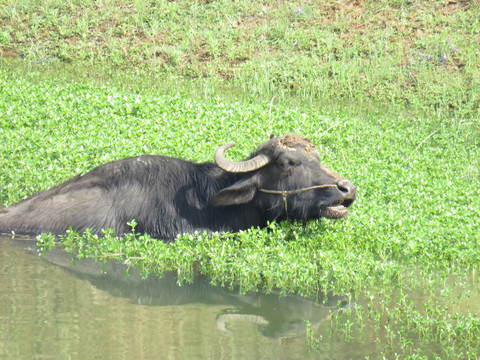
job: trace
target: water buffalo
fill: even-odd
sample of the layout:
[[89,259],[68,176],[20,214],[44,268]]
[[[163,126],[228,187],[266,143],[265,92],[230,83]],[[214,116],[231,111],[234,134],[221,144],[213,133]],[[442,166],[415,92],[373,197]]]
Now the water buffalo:
[[39,192],[24,200],[0,210],[0,232],[33,235],[44,232],[59,234],[69,229],[82,231],[88,228],[101,235],[102,229],[111,228],[121,235],[132,230],[126,223],[135,218],[137,224],[136,231],[164,240],[174,239],[178,234],[200,231],[236,231],[256,226],[265,227],[269,221],[286,219],[306,221],[323,217],[337,219],[347,215],[347,208],[355,200],[356,190],[352,183],[321,164],[315,146],[308,140],[297,135],[290,134],[280,137],[273,137],[262,145],[245,161],[233,162],[224,158],[224,152],[235,144],[221,145],[215,153],[215,163],[194,163],[171,157],[146,155],[114,161],[100,166],[86,174],[77,176],[53,188]]

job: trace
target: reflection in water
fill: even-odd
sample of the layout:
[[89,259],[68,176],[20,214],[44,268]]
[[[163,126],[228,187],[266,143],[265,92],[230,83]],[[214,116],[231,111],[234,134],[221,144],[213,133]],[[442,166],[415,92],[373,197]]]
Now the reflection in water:
[[133,270],[131,275],[125,276],[127,266],[113,261],[109,262],[106,273],[102,274],[103,266],[93,261],[85,260],[78,262],[72,268],[70,255],[59,249],[54,249],[46,254],[47,260],[53,263],[64,267],[81,279],[87,280],[97,288],[103,290],[116,297],[131,299],[133,304],[156,306],[178,306],[191,304],[222,305],[227,306],[217,317],[215,322],[218,329],[229,333],[233,333],[228,327],[228,323],[235,321],[244,321],[258,325],[259,332],[264,336],[277,338],[298,335],[304,335],[306,319],[313,325],[329,319],[330,314],[338,305],[339,301],[345,303],[344,298],[330,297],[328,304],[320,304],[311,300],[292,295],[281,297],[277,294],[261,294],[239,295],[235,292],[223,288],[211,286],[205,277],[197,277],[193,284],[178,286],[176,282],[176,275],[169,273],[162,278],[154,277],[143,279]]
[[242,296],[228,290],[211,286],[205,278],[197,278],[193,284],[179,287],[173,275],[160,279],[153,277],[144,280],[134,273],[125,277],[125,265],[110,262],[106,275],[101,273],[103,266],[92,261],[80,261],[72,268],[70,256],[59,249],[48,252],[46,258],[37,256],[35,251],[25,251],[24,247],[36,243],[30,240],[16,241],[0,238],[0,289],[0,323],[2,327],[0,338],[0,357],[57,357],[61,354],[77,357],[126,358],[262,358],[288,359],[308,357],[308,349],[305,345],[305,320],[318,327],[329,323],[329,315],[342,299],[332,298],[330,304],[319,304],[304,298],[293,296],[280,297],[275,294],[254,294]]

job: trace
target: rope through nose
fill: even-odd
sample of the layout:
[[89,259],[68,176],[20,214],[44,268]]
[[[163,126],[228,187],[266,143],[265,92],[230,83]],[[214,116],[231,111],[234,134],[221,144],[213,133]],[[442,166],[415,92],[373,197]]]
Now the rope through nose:
[[261,192],[270,194],[287,195],[299,193],[311,190],[323,188],[332,187],[337,187],[337,185],[333,184],[328,184],[324,185],[320,185],[303,188],[294,190],[277,190],[259,189]]
[[282,195],[282,196],[284,203],[285,210],[287,218],[288,220],[287,196],[293,194],[295,194],[307,191],[312,190],[331,187],[337,187],[337,185],[333,184],[326,184],[324,185],[320,185],[303,188],[294,190],[274,190],[262,189],[258,189],[259,191],[264,193],[278,195]]

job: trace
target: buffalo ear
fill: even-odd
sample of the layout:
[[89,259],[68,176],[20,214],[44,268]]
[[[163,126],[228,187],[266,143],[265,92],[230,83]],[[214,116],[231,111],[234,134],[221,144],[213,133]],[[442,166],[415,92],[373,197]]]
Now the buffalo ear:
[[244,204],[252,200],[256,192],[257,188],[257,182],[255,177],[244,180],[242,180],[229,187],[223,189],[217,193],[213,199],[213,206],[226,206]]

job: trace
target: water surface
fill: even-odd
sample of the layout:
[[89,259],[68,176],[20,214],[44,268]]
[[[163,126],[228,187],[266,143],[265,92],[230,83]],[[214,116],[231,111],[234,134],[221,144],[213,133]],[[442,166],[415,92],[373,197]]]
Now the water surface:
[[0,236],[0,359],[64,359],[68,358],[89,359],[255,359],[283,359],[328,358],[340,349],[333,343],[321,354],[310,354],[305,342],[305,319],[316,329],[330,326],[330,313],[335,310],[339,298],[332,299],[330,304],[319,304],[311,300],[295,296],[280,297],[275,294],[254,294],[242,296],[222,288],[209,286],[207,279],[198,278],[192,285],[178,287],[173,276],[143,280],[135,274],[124,276],[125,268],[119,263],[109,265],[107,273],[102,275],[102,266],[90,261],[82,261],[72,267],[69,255],[60,250],[49,251],[47,259],[24,247],[36,244],[31,240],[19,241]]
[[[472,277],[422,275],[413,271],[409,286],[375,287],[359,291],[348,299],[330,296],[327,304],[293,295],[281,297],[277,294],[251,294],[240,296],[238,292],[211,286],[206,278],[197,277],[192,285],[177,286],[175,276],[170,274],[161,279],[154,277],[143,279],[134,272],[125,277],[126,267],[119,262],[110,262],[106,273],[102,273],[103,265],[89,260],[78,261],[73,268],[71,256],[60,249],[50,250],[44,258],[34,250],[35,240],[14,240],[0,235],[0,359],[278,359],[338,359],[401,358],[403,354],[442,355],[476,354],[480,356],[480,341],[477,337],[478,315],[480,311],[480,283],[475,271]],[[465,330],[453,331],[463,325]],[[311,330],[307,331],[306,320]]]

